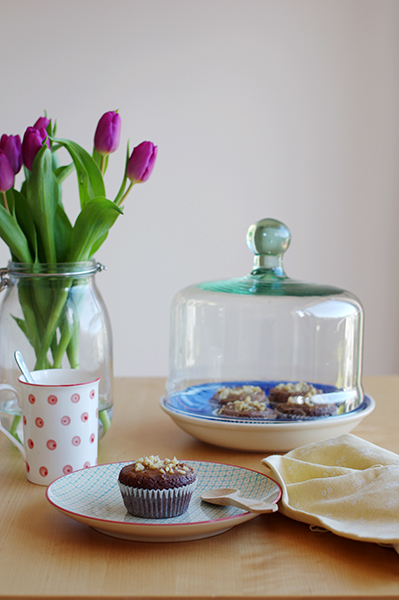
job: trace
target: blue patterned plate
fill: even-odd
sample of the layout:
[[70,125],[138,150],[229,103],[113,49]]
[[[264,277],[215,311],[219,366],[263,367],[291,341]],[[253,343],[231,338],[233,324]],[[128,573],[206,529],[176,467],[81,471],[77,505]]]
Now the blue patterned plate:
[[164,397],[159,400],[160,406],[183,431],[204,442],[218,446],[239,450],[254,452],[284,452],[300,446],[338,436],[349,432],[374,410],[375,402],[370,396],[366,395],[361,405],[355,410],[338,416],[296,421],[266,421],[260,420],[256,422],[248,420],[226,419],[209,417],[206,413],[194,415],[190,409],[177,408],[171,407]]
[[265,475],[249,469],[236,466],[218,463],[197,461],[184,461],[195,469],[198,483],[189,507],[188,511],[176,518],[160,519],[145,519],[133,516],[126,512],[117,482],[119,471],[130,462],[111,463],[77,471],[57,479],[47,488],[46,497],[53,506],[67,516],[110,536],[136,541],[155,542],[171,542],[195,540],[220,534],[235,526],[251,519],[258,515],[230,506],[217,506],[201,501],[200,496],[204,490],[219,488],[238,488],[243,496],[275,503],[280,499],[281,490],[277,483]]
[[[204,419],[211,421],[244,423],[262,423],[277,426],[283,423],[294,423],[326,420],[332,416],[315,417],[293,420],[288,418],[270,419],[255,419],[221,416],[217,414],[218,404],[212,403],[211,400],[216,391],[222,387],[258,386],[264,391],[267,397],[271,388],[275,387],[281,381],[267,381],[249,380],[247,381],[232,381],[210,382],[191,386],[182,391],[174,392],[163,398],[163,403],[166,409],[184,415]],[[323,392],[318,398],[324,398],[324,402],[338,404],[345,409],[342,414],[333,415],[340,418],[347,414],[363,410],[365,401],[356,406],[356,394],[352,391],[345,392],[330,385],[312,383]]]

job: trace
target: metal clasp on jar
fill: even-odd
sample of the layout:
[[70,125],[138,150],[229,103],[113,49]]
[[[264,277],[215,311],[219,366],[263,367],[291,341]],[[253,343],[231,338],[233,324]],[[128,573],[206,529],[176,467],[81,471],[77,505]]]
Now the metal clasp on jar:
[[1,268],[0,271],[0,292],[11,285],[11,283],[8,274],[8,269],[6,268]]

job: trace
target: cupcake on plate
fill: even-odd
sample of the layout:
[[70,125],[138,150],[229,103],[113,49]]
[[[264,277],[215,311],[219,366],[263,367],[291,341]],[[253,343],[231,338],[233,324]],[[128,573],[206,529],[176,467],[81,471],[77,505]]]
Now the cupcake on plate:
[[132,463],[123,467],[119,473],[118,482],[124,504],[129,513],[137,517],[159,519],[179,516],[188,509],[197,481],[196,474],[190,466],[176,458],[170,459],[162,459],[157,455],[138,459]]

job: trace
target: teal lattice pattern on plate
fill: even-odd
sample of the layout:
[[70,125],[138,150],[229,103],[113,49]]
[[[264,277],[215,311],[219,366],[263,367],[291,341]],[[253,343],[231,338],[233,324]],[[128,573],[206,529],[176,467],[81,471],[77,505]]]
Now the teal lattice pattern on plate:
[[130,515],[125,510],[117,482],[119,472],[128,462],[101,465],[69,474],[53,482],[47,490],[47,498],[54,506],[72,518],[80,518],[93,520],[92,527],[100,527],[102,522],[113,522],[117,524],[148,525],[165,526],[198,524],[221,520],[233,520],[246,512],[239,508],[213,505],[201,501],[200,496],[204,490],[215,488],[238,488],[243,496],[275,502],[280,498],[281,492],[277,484],[265,475],[248,469],[226,464],[197,461],[184,461],[194,468],[198,482],[188,511],[179,517],[166,519],[144,519]]

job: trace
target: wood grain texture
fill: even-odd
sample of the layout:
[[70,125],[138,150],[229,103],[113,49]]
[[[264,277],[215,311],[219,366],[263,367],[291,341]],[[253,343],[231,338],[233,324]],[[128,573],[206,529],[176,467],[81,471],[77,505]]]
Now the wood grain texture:
[[[313,533],[306,524],[293,521],[278,513],[263,515],[216,537],[184,543],[144,543],[119,540],[101,534],[62,515],[47,502],[44,488],[27,482],[22,461],[18,452],[2,435],[0,441],[0,598],[93,599],[128,598],[195,599],[212,598],[225,599],[301,599],[308,597],[324,599],[338,597],[354,600],[358,598],[399,598],[399,557],[393,550],[376,545],[348,540],[329,533]],[[163,392],[164,380],[155,378],[116,379],[114,420],[110,431],[100,443],[99,463],[126,461],[149,454],[185,459],[223,462],[248,467],[262,472],[263,453],[236,452],[202,443],[180,430],[158,406],[158,401]],[[376,401],[376,409],[352,433],[399,454],[399,376],[365,378],[364,388]]]

